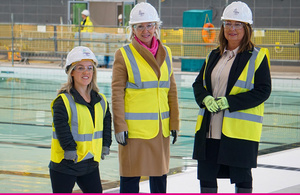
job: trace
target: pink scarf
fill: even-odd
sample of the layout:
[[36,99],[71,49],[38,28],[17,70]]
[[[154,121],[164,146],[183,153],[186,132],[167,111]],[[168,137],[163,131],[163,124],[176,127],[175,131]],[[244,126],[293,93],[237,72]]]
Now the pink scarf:
[[157,39],[156,40],[155,36],[153,36],[152,41],[151,48],[148,47],[137,38],[137,36],[133,37],[143,46],[151,52],[154,56],[155,58],[156,56],[156,55],[158,48],[159,43]]

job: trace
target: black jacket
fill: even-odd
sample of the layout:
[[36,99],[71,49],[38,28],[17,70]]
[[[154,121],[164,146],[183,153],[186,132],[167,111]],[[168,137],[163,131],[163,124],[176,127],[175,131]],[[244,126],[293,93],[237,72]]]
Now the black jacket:
[[[53,108],[53,122],[56,130],[56,134],[60,144],[63,150],[76,150],[77,145],[73,138],[68,121],[68,114],[65,106],[63,101],[61,97],[58,97],[54,103]],[[54,170],[68,174],[75,175],[80,175],[92,172],[94,168],[98,166],[98,162],[90,160],[82,161],[76,164],[71,161],[64,160],[60,163],[50,162],[49,168]],[[95,121],[94,106],[95,104],[101,101],[101,96],[96,92],[91,90],[91,102],[87,103],[77,91],[73,87],[70,92],[74,99],[76,103],[82,104],[86,106],[89,110],[93,119],[95,125]],[[109,109],[109,105],[107,102],[107,110],[104,118],[103,125],[103,146],[110,147],[112,142],[111,133],[111,114]]]
[[[232,112],[251,108],[259,105],[269,98],[271,91],[271,77],[267,57],[265,56],[260,66],[255,73],[254,84],[254,88],[248,92],[235,95],[229,95],[230,92],[246,65],[250,58],[253,50],[240,53],[238,53],[234,61],[228,77],[228,83],[226,91],[226,97],[230,106],[229,111]],[[230,138],[222,134],[221,137],[219,153],[218,159],[218,163],[232,166],[249,168],[257,166],[258,142]],[[208,95],[212,95],[211,80],[211,75],[212,71],[221,57],[220,54],[219,49],[214,49],[209,56],[206,72],[204,73],[205,62],[193,85],[195,99],[200,108],[205,107],[202,103],[203,99]],[[209,129],[210,119],[210,113],[206,109],[202,124],[199,131],[196,132],[194,147],[193,158],[199,160],[205,160],[205,147],[206,133]],[[205,74],[205,79],[207,90],[203,87],[203,74]]]

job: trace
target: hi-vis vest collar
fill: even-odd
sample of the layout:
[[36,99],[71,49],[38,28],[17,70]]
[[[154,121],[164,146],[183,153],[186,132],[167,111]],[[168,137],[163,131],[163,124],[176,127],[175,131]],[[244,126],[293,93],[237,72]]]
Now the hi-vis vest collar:
[[[142,82],[140,72],[137,64],[129,45],[125,45],[127,46],[124,46],[124,49],[130,62],[132,69],[134,77],[135,84],[128,82],[127,81],[126,88],[139,89],[153,88],[157,88],[158,84],[158,81],[150,81]],[[171,64],[169,55],[168,50],[164,47],[166,51],[167,55],[166,57],[166,61],[168,69],[169,75],[171,75]],[[170,79],[166,80],[168,81],[160,81],[159,84],[159,88],[169,88],[170,86]]]
[[[73,139],[76,141],[84,142],[85,141],[92,141],[92,139],[98,139],[103,138],[103,131],[97,131],[93,134],[79,134],[78,131],[78,116],[76,107],[75,102],[73,98],[70,94],[66,93],[64,93],[68,99],[69,101],[70,106],[72,115],[71,118],[71,126]],[[102,98],[100,102],[101,106],[103,109],[103,117],[105,117],[106,105],[105,101],[103,97],[100,98]],[[57,139],[57,136],[55,131],[53,131],[53,139]]]

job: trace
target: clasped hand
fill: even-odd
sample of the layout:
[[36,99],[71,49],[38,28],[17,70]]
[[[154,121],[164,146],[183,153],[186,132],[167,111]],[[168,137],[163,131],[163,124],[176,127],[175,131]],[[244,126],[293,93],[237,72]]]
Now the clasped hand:
[[225,109],[229,108],[229,105],[226,97],[219,97],[215,99],[215,98],[209,95],[207,96],[203,99],[203,103],[206,107],[209,112],[215,113]]
[[220,110],[224,110],[230,107],[229,106],[229,105],[226,97],[218,97],[217,99],[216,97],[216,102],[220,109]]

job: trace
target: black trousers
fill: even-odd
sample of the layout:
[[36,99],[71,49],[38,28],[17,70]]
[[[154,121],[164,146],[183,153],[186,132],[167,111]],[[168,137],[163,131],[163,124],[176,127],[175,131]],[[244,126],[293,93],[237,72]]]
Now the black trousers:
[[217,163],[217,159],[219,152],[220,140],[212,139],[206,139],[206,160],[202,161],[198,161],[198,178],[200,181],[200,187],[215,188],[217,187],[217,178],[230,178],[231,183],[235,183],[236,187],[247,188],[252,188],[252,175],[251,168],[243,168],[224,165]]
[[[139,187],[140,177],[122,177],[121,175],[120,180],[120,193],[139,193]],[[151,176],[149,177],[150,193],[166,193],[167,177],[166,173],[165,175],[159,176]]]
[[72,193],[74,187],[76,182],[78,186],[79,186],[83,193],[102,193],[102,187],[100,178],[99,169],[97,168],[96,170],[91,173],[81,176],[75,176],[62,173],[55,171],[50,169],[50,175],[53,193]]

